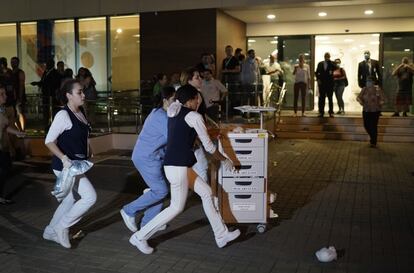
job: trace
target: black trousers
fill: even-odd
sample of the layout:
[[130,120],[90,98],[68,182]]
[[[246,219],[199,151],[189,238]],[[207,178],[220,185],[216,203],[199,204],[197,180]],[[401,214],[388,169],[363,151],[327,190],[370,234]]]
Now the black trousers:
[[377,130],[380,113],[381,112],[367,112],[363,111],[363,117],[364,127],[370,137],[370,143],[375,145],[377,144],[377,140],[378,130]]
[[12,164],[11,158],[9,153],[7,152],[0,151],[0,197],[3,197],[4,192],[4,188],[6,181],[7,177],[8,177],[11,170]]
[[325,103],[326,97],[328,97],[329,107],[329,114],[333,114],[334,113],[333,108],[333,85],[320,85],[319,88],[319,96],[318,105],[319,113],[323,115],[324,113]]

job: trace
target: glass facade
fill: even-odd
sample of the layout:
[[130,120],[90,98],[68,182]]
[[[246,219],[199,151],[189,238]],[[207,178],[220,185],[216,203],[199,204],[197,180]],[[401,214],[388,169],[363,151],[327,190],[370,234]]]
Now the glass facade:
[[20,27],[21,37],[21,57],[20,55],[21,64],[20,65],[22,70],[25,71],[26,81],[26,93],[31,94],[37,94],[39,90],[37,86],[33,86],[29,83],[40,80],[44,69],[43,64],[38,63],[38,47],[37,26],[37,22],[28,22],[26,23],[21,23]]
[[1,43],[0,52],[0,56],[2,57],[6,57],[8,61],[9,65],[11,57],[17,56],[17,43],[16,28],[16,24],[2,24],[4,25],[0,25],[0,45]]
[[104,92],[108,91],[107,59],[107,52],[106,21],[106,17],[95,18],[79,19],[79,48],[78,61],[79,67],[84,67],[90,70],[96,82],[96,89],[100,92]]
[[54,20],[53,39],[54,51],[55,63],[62,60],[65,64],[65,68],[71,68],[76,73],[75,68],[76,70],[76,61],[75,38],[75,31],[74,20]]
[[[397,78],[391,75],[392,73],[397,66],[402,63],[402,57],[408,57],[411,64],[414,60],[414,33],[388,33],[383,35],[383,43],[384,47],[383,56],[383,85],[385,94],[388,99],[387,100],[384,106],[384,110],[389,111],[395,111],[395,103],[397,88]],[[414,111],[413,106],[411,112]]]
[[111,41],[110,45],[111,57],[111,73],[110,73],[112,88],[114,90],[135,90],[139,88],[140,61],[139,50],[140,43],[139,20],[139,16],[126,16],[122,17],[110,17],[110,33]]
[[[247,41],[248,43],[248,49],[254,49],[257,57],[264,61],[269,58],[269,55],[277,56],[278,61],[283,71],[283,78],[286,83],[286,87],[288,91],[285,95],[284,106],[288,108],[293,108],[293,86],[294,82],[293,69],[295,64],[298,63],[298,55],[302,53],[305,57],[307,64],[313,69],[311,61],[311,36],[279,36],[281,37],[273,36],[268,37],[249,37]],[[313,99],[309,99],[308,102],[313,108]]]

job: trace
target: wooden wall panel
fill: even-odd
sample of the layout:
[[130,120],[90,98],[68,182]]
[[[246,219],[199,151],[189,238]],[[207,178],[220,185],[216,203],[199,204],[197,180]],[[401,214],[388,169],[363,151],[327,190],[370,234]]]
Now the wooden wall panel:
[[222,61],[225,57],[225,48],[227,45],[231,45],[235,51],[236,48],[242,48],[244,53],[246,49],[246,24],[243,22],[217,9],[217,42],[216,46],[217,50],[216,52],[217,78],[220,79],[221,75],[221,67]]

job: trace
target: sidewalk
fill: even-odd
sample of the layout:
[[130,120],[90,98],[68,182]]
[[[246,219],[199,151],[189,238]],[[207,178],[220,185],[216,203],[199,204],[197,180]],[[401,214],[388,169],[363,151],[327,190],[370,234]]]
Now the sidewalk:
[[[143,255],[128,242],[131,233],[124,225],[118,212],[122,205],[134,199],[145,187],[140,180],[129,158],[127,151],[115,151],[99,156],[94,167],[88,176],[97,189],[98,199],[96,206],[71,232],[75,233],[81,229],[87,234],[84,238],[72,241],[73,248],[68,250],[56,244],[42,239],[43,229],[50,219],[58,203],[50,193],[55,179],[49,170],[49,159],[33,159],[15,164],[15,175],[8,184],[8,190],[17,204],[0,207],[0,271],[9,273],[32,272],[108,273],[117,272],[256,272],[308,273],[321,272],[376,272],[404,273],[414,272],[414,146],[410,144],[380,143],[378,149],[369,148],[368,144],[363,142],[304,140],[276,140],[269,144],[269,189],[279,194],[273,208],[280,218],[272,221],[267,232],[263,234],[256,234],[255,225],[240,225],[242,237],[222,250],[216,247],[212,232],[197,196],[191,194],[185,211],[171,222],[167,230],[156,234],[148,243],[157,248],[153,255]],[[343,256],[336,261],[328,264],[319,263],[313,254],[316,250],[332,244]]]

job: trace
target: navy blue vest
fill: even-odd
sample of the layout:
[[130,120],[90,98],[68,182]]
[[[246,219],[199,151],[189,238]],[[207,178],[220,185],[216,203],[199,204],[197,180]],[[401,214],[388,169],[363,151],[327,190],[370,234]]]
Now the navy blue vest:
[[[67,111],[71,120],[72,124],[72,128],[69,130],[65,130],[57,139],[57,146],[69,159],[74,160],[83,160],[87,159],[88,147],[88,137],[90,129],[89,125],[85,124],[79,120],[69,108],[66,104],[65,107],[60,111]],[[59,171],[63,170],[63,165],[61,161],[58,157],[54,156],[52,158],[52,169]]]
[[168,119],[168,137],[165,156],[164,161],[164,166],[184,166],[189,167],[193,166],[196,162],[196,160],[193,149],[194,143],[197,135],[196,131],[187,124],[184,118],[192,110],[183,106],[177,116]]

